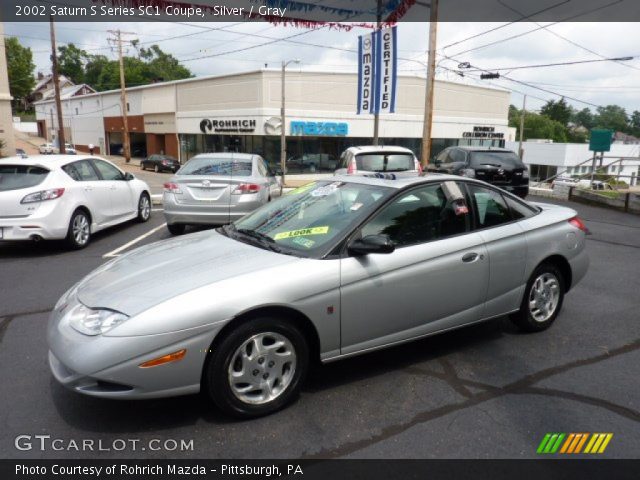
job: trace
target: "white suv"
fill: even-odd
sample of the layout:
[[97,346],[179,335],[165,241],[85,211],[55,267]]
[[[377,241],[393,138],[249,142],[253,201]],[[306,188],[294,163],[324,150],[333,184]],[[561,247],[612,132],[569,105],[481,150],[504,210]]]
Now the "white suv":
[[392,174],[398,177],[409,176],[419,176],[422,172],[422,168],[418,160],[412,151],[406,148],[397,146],[358,146],[346,149],[341,156],[338,167],[335,171],[335,175],[355,174],[357,175]]

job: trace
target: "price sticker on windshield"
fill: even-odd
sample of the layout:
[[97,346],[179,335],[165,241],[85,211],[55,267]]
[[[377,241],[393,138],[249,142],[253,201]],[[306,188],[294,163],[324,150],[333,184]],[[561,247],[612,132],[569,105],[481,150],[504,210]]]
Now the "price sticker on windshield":
[[330,184],[316,189],[311,192],[311,196],[316,197],[327,196],[331,194],[337,190],[337,189],[343,185],[343,182],[334,182]]
[[277,233],[274,237],[274,240],[280,240],[297,237],[312,235],[326,235],[329,231],[329,226],[322,226],[318,227],[315,227]]

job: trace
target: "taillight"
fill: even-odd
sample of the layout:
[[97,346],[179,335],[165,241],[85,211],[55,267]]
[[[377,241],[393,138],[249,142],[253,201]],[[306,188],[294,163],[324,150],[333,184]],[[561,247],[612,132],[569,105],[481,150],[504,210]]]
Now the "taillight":
[[572,226],[573,226],[584,232],[585,234],[589,234],[590,233],[588,229],[581,219],[577,216],[572,218],[568,221]]
[[164,192],[168,193],[181,194],[182,192],[178,185],[172,182],[168,182],[163,184],[164,190]]
[[248,183],[243,183],[239,185],[233,190],[232,194],[238,195],[241,194],[252,194],[257,193],[260,189],[260,185],[256,184]]
[[353,158],[349,164],[347,170],[347,174],[353,174],[357,172],[357,167],[355,158]]
[[416,170],[417,170],[419,174],[420,176],[423,172],[422,166],[421,166],[420,162],[416,159],[414,159],[414,165]]
[[64,188],[54,188],[56,189],[51,189],[32,193],[26,196],[21,200],[21,204],[38,202],[43,201],[50,200],[58,198],[62,196],[65,190]]

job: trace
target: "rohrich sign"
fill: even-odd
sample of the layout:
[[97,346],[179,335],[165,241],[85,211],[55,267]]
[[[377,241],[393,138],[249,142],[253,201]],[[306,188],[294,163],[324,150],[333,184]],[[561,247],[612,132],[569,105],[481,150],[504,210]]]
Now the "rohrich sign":
[[200,131],[205,134],[210,133],[254,133],[257,123],[256,119],[247,119],[238,118],[234,119],[203,119],[200,123]]
[[487,126],[474,126],[472,132],[463,132],[462,137],[465,138],[493,139],[504,139],[504,133],[498,132],[495,131],[495,127]]

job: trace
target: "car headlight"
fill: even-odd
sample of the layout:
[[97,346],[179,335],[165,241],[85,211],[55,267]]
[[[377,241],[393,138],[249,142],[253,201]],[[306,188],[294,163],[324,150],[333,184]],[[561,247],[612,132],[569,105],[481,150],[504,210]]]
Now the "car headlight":
[[524,179],[528,179],[530,175],[528,169],[525,169],[522,173],[522,178]]
[[93,336],[103,334],[114,328],[127,320],[128,316],[116,311],[104,309],[92,309],[80,304],[69,312],[69,323],[74,329],[83,334]]
[[475,178],[475,170],[473,169],[464,169],[461,171],[461,175],[467,177],[471,178]]

